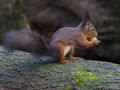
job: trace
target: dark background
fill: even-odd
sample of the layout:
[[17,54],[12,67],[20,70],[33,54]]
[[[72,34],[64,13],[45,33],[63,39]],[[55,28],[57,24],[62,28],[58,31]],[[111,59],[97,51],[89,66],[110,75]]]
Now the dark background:
[[48,41],[51,36],[55,31],[61,27],[66,26],[74,26],[78,25],[81,21],[84,9],[85,8],[89,11],[91,18],[97,28],[97,29],[99,36],[99,40],[101,40],[101,44],[98,46],[93,47],[89,49],[83,50],[76,50],[76,55],[78,55],[84,58],[97,60],[108,61],[116,63],[120,63],[120,10],[119,12],[120,6],[120,0],[0,0],[0,39],[4,34],[4,33],[13,29],[28,28],[32,28],[33,30],[37,30],[37,31],[45,36]]

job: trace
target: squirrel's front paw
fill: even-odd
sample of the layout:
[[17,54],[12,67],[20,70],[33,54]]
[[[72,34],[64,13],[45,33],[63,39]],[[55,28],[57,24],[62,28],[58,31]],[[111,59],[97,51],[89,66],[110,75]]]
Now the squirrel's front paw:
[[95,45],[97,45],[101,42],[95,37],[90,40],[93,41],[94,46]]
[[96,45],[97,45],[102,42],[98,40],[96,41]]

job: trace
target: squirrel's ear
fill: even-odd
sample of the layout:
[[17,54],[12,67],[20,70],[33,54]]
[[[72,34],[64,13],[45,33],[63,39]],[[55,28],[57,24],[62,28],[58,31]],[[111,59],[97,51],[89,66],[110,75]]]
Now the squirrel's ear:
[[88,11],[86,9],[83,16],[83,21],[87,21],[90,20],[90,16]]
[[82,28],[84,28],[86,24],[86,21],[82,21],[77,27]]
[[82,22],[77,26],[80,28],[84,28],[85,27],[87,22],[90,20],[90,16],[88,11],[86,10],[85,10],[83,15],[83,19]]

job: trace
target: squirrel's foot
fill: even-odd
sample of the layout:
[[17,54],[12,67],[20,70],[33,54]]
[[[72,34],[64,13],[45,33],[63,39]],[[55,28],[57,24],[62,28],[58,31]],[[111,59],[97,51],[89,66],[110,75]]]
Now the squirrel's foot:
[[80,60],[82,58],[78,57],[72,57],[71,60]]
[[70,63],[70,60],[64,60],[59,63],[63,64],[67,64]]

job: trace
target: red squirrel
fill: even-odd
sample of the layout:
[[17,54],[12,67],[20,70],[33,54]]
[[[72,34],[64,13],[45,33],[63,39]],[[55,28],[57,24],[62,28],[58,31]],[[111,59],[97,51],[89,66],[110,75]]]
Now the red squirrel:
[[[82,49],[91,47],[100,43],[100,41],[96,39],[98,35],[95,27],[91,21],[89,16],[88,12],[87,12],[84,17],[82,21],[78,26],[74,27],[63,27],[59,29],[52,35],[49,45],[46,44],[44,37],[36,32],[32,31],[28,29],[24,29],[15,31],[11,31],[5,34],[3,38],[3,46],[10,48],[27,51],[37,54],[42,55],[45,51],[46,55],[47,55],[52,57],[59,62],[63,64],[69,63],[71,59],[72,60],[77,60],[81,59],[79,57],[75,57],[73,56],[74,52],[74,48]],[[64,60],[65,56],[68,60]]]

